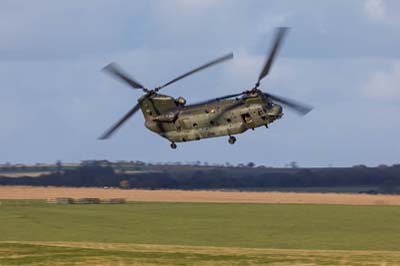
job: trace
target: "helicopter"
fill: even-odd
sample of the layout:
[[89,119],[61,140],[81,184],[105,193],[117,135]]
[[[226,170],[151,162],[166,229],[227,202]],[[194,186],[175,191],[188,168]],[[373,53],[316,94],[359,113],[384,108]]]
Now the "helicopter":
[[232,52],[198,67],[154,89],[148,89],[127,74],[116,63],[111,63],[104,67],[104,71],[135,89],[141,89],[145,94],[138,99],[138,103],[123,117],[99,138],[103,140],[108,138],[141,108],[145,120],[145,126],[150,130],[169,140],[172,149],[177,149],[177,142],[185,142],[223,136],[228,136],[228,142],[233,145],[236,141],[235,135],[243,133],[248,130],[263,126],[267,127],[271,123],[283,116],[283,110],[282,105],[304,115],[311,111],[313,107],[259,90],[261,80],[268,75],[277,53],[288,31],[286,27],[277,28],[272,46],[263,67],[253,88],[245,91],[186,105],[186,100],[182,97],[175,98],[171,96],[160,94],[160,90],[190,75],[233,58]]

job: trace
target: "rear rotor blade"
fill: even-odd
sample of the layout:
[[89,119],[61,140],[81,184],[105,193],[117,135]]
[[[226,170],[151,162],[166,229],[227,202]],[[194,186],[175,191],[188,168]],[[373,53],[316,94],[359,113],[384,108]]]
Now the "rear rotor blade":
[[207,68],[219,63],[220,63],[233,58],[233,53],[230,53],[226,55],[212,61],[194,69],[174,79],[155,89],[157,91],[173,83],[190,75]]
[[259,83],[269,72],[277,53],[287,32],[289,28],[285,27],[281,27],[277,29],[274,42],[266,61],[257,81],[257,88],[259,84]]
[[264,95],[265,96],[270,98],[293,109],[295,111],[302,115],[305,115],[313,109],[312,107],[289,99],[274,95],[267,93],[263,93]]
[[109,64],[103,68],[103,72],[104,71],[110,74],[114,77],[120,80],[121,80],[129,85],[133,88],[138,89],[145,89],[142,85],[123,71],[122,70],[116,63],[111,63]]
[[114,125],[99,138],[101,140],[103,140],[109,138],[117,129],[133,115],[140,109],[140,104],[141,104],[140,102],[134,106],[129,112]]

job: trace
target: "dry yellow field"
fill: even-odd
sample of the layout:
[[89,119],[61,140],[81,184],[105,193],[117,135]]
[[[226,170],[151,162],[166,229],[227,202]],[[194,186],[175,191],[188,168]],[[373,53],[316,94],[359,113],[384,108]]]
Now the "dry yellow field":
[[42,172],[31,172],[13,173],[2,173],[1,176],[3,177],[16,178],[28,176],[31,177],[38,177],[42,175],[45,175],[53,173],[49,171],[44,171]]
[[0,186],[0,199],[52,199],[58,197],[82,198],[86,197],[105,198],[124,198],[129,201],[144,201],[167,202],[198,202],[237,203],[273,203],[296,204],[335,204],[358,205],[400,205],[400,195],[377,195],[355,194],[317,193],[298,193],[276,192],[243,192],[211,191],[194,191],[172,190],[142,190],[138,189],[126,190],[114,188],[105,189],[101,188],[73,188],[51,187],[7,186]]
[[[262,265],[281,266],[285,265],[302,266],[334,265],[347,266],[378,266],[382,265],[389,266],[399,265],[400,253],[391,251],[344,251],[287,249],[239,248],[233,248],[190,246],[154,245],[134,244],[57,242],[22,241],[14,242],[0,242],[0,265],[111,265],[141,265],[145,266],[158,265],[217,265],[221,266],[230,265]],[[11,264],[2,264],[2,260]],[[14,253],[9,253],[11,248]],[[29,253],[34,251],[38,253]]]

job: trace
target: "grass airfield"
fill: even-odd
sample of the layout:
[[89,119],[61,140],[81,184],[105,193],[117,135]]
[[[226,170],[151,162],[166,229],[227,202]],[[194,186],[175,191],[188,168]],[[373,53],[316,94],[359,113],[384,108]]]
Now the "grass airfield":
[[41,200],[0,200],[0,265],[211,265],[400,265],[400,206],[359,206],[337,205],[224,203],[178,203],[156,202],[135,202],[119,205],[53,205]]

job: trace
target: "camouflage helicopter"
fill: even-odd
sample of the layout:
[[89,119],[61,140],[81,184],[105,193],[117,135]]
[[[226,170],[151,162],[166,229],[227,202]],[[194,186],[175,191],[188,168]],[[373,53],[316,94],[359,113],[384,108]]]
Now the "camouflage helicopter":
[[124,72],[114,63],[107,65],[103,70],[135,89],[141,89],[146,93],[138,99],[138,103],[119,121],[100,137],[100,139],[107,139],[125,122],[140,109],[144,115],[146,128],[169,140],[172,150],[177,148],[176,142],[184,142],[222,136],[229,136],[228,142],[233,145],[236,141],[235,135],[262,126],[268,127],[268,125],[283,116],[281,104],[290,108],[302,115],[306,114],[313,109],[306,105],[288,99],[264,92],[259,89],[260,82],[269,72],[275,57],[287,32],[288,28],[278,28],[269,54],[256,83],[252,89],[188,105],[183,97],[176,98],[158,93],[162,89],[185,77],[209,67],[233,58],[232,53],[226,55],[194,69],[160,86],[153,89],[146,88]]

